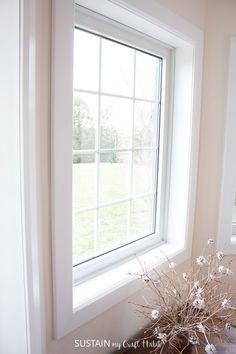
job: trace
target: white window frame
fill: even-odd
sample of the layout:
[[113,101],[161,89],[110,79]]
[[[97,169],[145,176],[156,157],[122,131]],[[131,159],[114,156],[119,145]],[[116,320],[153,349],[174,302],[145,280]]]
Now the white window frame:
[[[1,188],[1,230],[5,230],[2,234],[1,270],[3,271],[1,298],[1,321],[4,325],[0,332],[1,351],[11,353],[46,354],[46,336],[43,299],[43,261],[40,256],[41,247],[40,212],[40,171],[39,126],[42,98],[41,84],[38,80],[43,71],[41,64],[42,56],[36,55],[41,52],[43,40],[41,28],[44,4],[35,0],[0,2],[1,52],[0,60],[1,68],[1,80],[0,85],[1,107],[1,131],[0,148],[2,161]],[[11,339],[14,332],[14,340]]]
[[[163,75],[162,79],[161,106],[157,109],[158,118],[161,122],[160,140],[163,140],[163,134],[168,135],[168,110],[165,111],[163,102],[168,102],[169,98],[169,86],[171,66],[171,49],[159,42],[127,27],[81,7],[76,5],[75,10],[75,26],[89,31],[93,31],[99,35],[106,36],[114,40],[118,40],[122,43],[134,46],[138,50],[146,50],[147,52],[162,58],[162,66]],[[105,269],[109,266],[136,254],[143,253],[148,249],[155,246],[163,240],[160,235],[163,235],[163,230],[164,226],[162,222],[159,227],[160,233],[155,233],[141,239],[134,240],[134,242],[127,244],[116,250],[111,251],[98,258],[87,261],[73,268],[73,285],[81,283],[86,277],[93,276],[101,269]],[[156,231],[157,229],[157,221],[164,219],[165,212],[164,207],[165,191],[164,189],[168,190],[168,181],[164,183],[166,174],[167,156],[167,147],[163,153],[163,146],[159,151],[159,158],[156,162],[158,169],[158,174],[156,183],[158,186],[158,192],[160,192],[160,196],[156,202],[160,205],[160,197],[162,200],[162,208],[156,205]],[[151,195],[150,192],[142,196],[143,197]],[[109,206],[116,203],[108,203]],[[157,98],[154,102],[158,103]],[[161,214],[159,218],[159,211]]]
[[224,155],[222,179],[221,194],[221,198],[219,214],[218,237],[218,248],[222,248],[226,254],[231,254],[236,253],[236,225],[232,222],[233,208],[235,200],[236,186],[236,141],[235,137],[236,127],[236,102],[235,98],[236,92],[236,37],[232,36],[230,40],[228,82],[228,96],[226,120],[225,141]]
[[[141,260],[146,260],[149,267],[154,267],[159,264],[156,257],[157,251],[161,249],[178,263],[182,262],[190,257],[192,240],[197,171],[202,67],[203,33],[187,22],[156,3],[139,1],[134,7],[131,0],[102,0],[98,1],[88,0],[80,0],[79,4],[91,10],[135,29],[172,46],[174,51],[174,67],[173,105],[169,112],[173,117],[172,130],[172,151],[170,155],[170,165],[171,171],[169,183],[169,199],[166,235],[163,235],[165,242],[141,256]],[[62,0],[53,0],[53,64],[52,87],[52,177],[53,218],[54,290],[55,337],[59,338],[95,317],[142,287],[126,273],[140,267],[135,259],[107,271],[93,279],[72,288],[72,276],[71,207],[70,201],[71,191],[71,167],[72,163],[71,144],[71,130],[68,126],[68,117],[72,117],[73,61],[74,1]]]

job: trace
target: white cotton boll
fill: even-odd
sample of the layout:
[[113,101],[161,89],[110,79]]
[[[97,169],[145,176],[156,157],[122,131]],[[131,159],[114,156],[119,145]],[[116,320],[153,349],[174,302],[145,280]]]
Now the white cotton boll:
[[167,335],[164,333],[159,333],[157,337],[157,339],[159,339],[163,345],[164,344],[167,342]]
[[205,347],[205,349],[206,353],[211,354],[213,354],[217,352],[216,349],[216,347],[212,344],[207,344]]
[[205,331],[205,329],[204,325],[202,325],[201,323],[197,325],[198,330],[202,333],[206,332]]
[[210,238],[208,240],[208,245],[214,244],[214,239]]
[[194,284],[195,289],[199,289],[200,287],[200,282],[199,281],[195,281]]
[[205,303],[204,299],[200,299],[198,298],[193,301],[193,305],[196,309],[201,310],[205,308]]
[[142,277],[143,281],[145,281],[147,283],[151,280],[146,276],[144,276]]
[[209,280],[213,280],[214,279],[214,275],[213,274],[209,274],[208,278]]
[[230,307],[231,303],[231,300],[227,299],[224,299],[222,302],[221,306],[225,309],[229,307]]
[[199,343],[198,339],[194,334],[190,334],[188,338],[189,342],[194,345],[200,344]]
[[159,316],[160,314],[158,310],[156,309],[152,311],[151,314],[152,319],[156,320]]
[[223,266],[219,266],[218,271],[220,272],[218,273],[227,274],[227,268]]
[[221,260],[223,259],[224,255],[222,251],[218,251],[216,254],[218,259]]
[[204,258],[206,257],[200,256],[198,257],[197,257],[196,262],[199,266],[203,266],[206,262],[207,264],[207,260]]
[[196,292],[196,295],[199,299],[199,297],[202,298],[205,294],[203,289],[202,288],[198,288]]
[[177,294],[177,290],[175,288],[172,290],[174,295],[176,296]]
[[171,269],[176,267],[176,263],[174,262],[170,262],[169,265],[170,270]]
[[160,327],[158,325],[156,328],[155,326],[153,333],[154,335],[158,335],[159,331],[160,331]]
[[187,273],[183,273],[182,275],[184,280],[187,280]]

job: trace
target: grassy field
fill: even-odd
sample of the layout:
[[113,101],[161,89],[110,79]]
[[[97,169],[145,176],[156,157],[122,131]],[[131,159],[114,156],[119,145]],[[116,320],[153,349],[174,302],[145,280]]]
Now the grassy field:
[[[141,236],[152,233],[153,224],[153,197],[136,199],[131,203],[130,214],[130,223],[128,222],[129,208],[129,202],[124,202],[101,208],[97,216],[95,210],[83,212],[79,212],[78,208],[92,207],[95,203],[96,179],[96,168],[94,163],[73,164],[73,208],[74,212],[73,217],[73,261],[76,263],[84,259],[92,257],[95,253],[99,253],[117,246],[129,240],[135,239]],[[111,202],[128,197],[129,189],[129,177],[130,173],[129,169],[125,163],[102,163],[100,174],[100,203]],[[148,173],[144,174],[140,166],[140,181],[136,178],[135,186],[136,190],[144,190],[145,178],[148,178]],[[96,230],[96,221],[98,217],[99,234],[95,238]]]

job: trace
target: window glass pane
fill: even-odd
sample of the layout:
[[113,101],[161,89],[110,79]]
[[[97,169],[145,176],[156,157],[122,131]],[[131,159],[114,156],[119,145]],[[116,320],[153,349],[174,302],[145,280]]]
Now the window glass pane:
[[135,96],[141,98],[153,99],[157,99],[158,77],[159,70],[158,68],[159,60],[155,57],[145,53],[139,52],[141,51],[136,51],[136,79],[135,92]]
[[73,166],[73,211],[83,208],[90,207],[94,205],[96,201],[96,171],[95,154],[80,154],[72,156],[74,161]]
[[98,95],[90,94],[79,93],[74,93],[73,121],[73,150],[95,149],[96,125],[98,112]]
[[95,211],[88,211],[90,212],[75,213],[73,216],[73,264],[79,263],[85,259],[91,258],[94,254],[94,250],[95,244],[94,246],[95,232]]
[[133,196],[135,196],[145,194],[153,191],[155,188],[154,183],[155,185],[155,169],[156,151],[146,151],[140,150],[142,151],[134,151],[133,156]]
[[89,33],[79,30],[75,29],[74,34],[74,88],[78,89],[89,90],[93,90],[97,91],[99,84],[99,41],[100,41],[99,37]]
[[73,114],[73,246],[73,260],[75,264],[103,253],[134,240],[154,233],[156,221],[156,187],[158,132],[158,100],[160,90],[159,83],[160,60],[148,54],[116,42],[85,31],[76,29],[74,43],[74,91]]
[[102,92],[107,92],[115,94],[132,96],[133,92],[134,62],[134,49],[132,49],[123,45],[113,42],[109,40],[103,39],[102,42],[102,69],[101,82]]
[[127,198],[129,194],[130,177],[131,163],[131,153],[127,152],[118,152],[112,151],[109,153],[100,153],[100,196],[99,203],[101,204]]
[[123,99],[105,96],[101,96],[101,148],[122,148],[130,146],[131,138],[131,134],[133,115],[133,100],[127,99]]
[[152,196],[153,197],[139,198],[132,200],[131,207],[130,233],[130,238],[133,239],[138,239],[138,238],[152,234],[155,230],[154,225],[154,197]]
[[127,237],[128,213],[128,202],[124,203],[119,203],[109,207],[105,207],[100,209],[99,214],[99,251],[105,251],[111,249],[120,245],[126,241]]
[[139,147],[156,146],[157,142],[156,141],[157,135],[156,131],[157,123],[157,104],[140,101],[136,101],[135,106],[134,132],[134,147]]

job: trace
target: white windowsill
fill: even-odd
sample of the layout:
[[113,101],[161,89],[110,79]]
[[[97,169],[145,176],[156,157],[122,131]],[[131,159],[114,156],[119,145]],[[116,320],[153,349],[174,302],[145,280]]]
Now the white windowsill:
[[[145,286],[145,283],[138,281],[136,276],[131,274],[140,273],[142,272],[140,263],[150,269],[152,269],[158,266],[158,269],[168,269],[168,264],[166,257],[174,261],[178,265],[189,258],[189,251],[180,246],[179,248],[170,243],[162,243],[157,247],[138,257],[133,259],[107,271],[102,274],[73,287],[73,302],[74,314],[79,312],[80,320],[79,326],[88,321],[91,313],[93,314],[93,317],[98,315],[110,307],[111,307],[113,302],[117,303]],[[86,314],[81,317],[81,309],[86,310]],[[102,306],[98,306],[97,301],[102,300]]]

